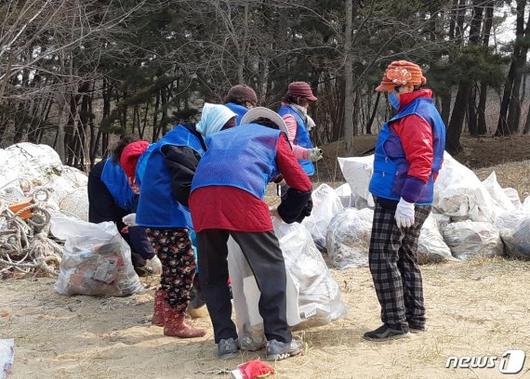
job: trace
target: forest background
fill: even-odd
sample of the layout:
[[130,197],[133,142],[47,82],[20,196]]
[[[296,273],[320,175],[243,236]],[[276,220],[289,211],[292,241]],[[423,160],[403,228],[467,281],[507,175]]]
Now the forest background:
[[530,134],[530,100],[527,76],[530,70],[526,57],[530,46],[530,4],[525,0],[458,0],[438,1],[413,0],[398,2],[391,0],[252,0],[242,1],[204,0],[8,0],[0,2],[0,147],[24,141],[49,144],[55,148],[65,163],[86,170],[105,154],[115,136],[131,133],[154,142],[177,122],[196,120],[203,101],[221,102],[231,85],[245,83],[255,88],[261,105],[276,108],[290,81],[307,80],[316,91],[319,100],[310,110],[317,124],[311,135],[318,146],[338,142],[344,152],[353,151],[357,136],[375,134],[390,111],[384,96],[373,91],[387,64],[393,60],[406,59],[422,64],[447,128],[447,151],[458,154],[462,149],[461,136],[484,137]]

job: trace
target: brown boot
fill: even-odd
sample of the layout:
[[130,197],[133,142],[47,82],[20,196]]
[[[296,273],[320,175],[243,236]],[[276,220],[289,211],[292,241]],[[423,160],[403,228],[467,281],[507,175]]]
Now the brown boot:
[[166,292],[160,289],[155,291],[154,306],[154,311],[152,319],[152,324],[158,326],[164,326],[164,316],[166,305]]
[[185,315],[178,312],[172,308],[168,306],[165,311],[164,328],[164,335],[169,336],[173,336],[181,338],[191,338],[202,337],[206,334],[205,330],[201,329],[196,329],[186,324],[185,319]]

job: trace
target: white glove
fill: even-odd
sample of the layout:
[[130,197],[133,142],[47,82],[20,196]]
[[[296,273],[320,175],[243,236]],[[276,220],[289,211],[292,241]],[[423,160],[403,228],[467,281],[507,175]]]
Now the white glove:
[[395,213],[395,218],[397,226],[401,229],[404,228],[408,228],[413,226],[415,221],[415,210],[414,203],[410,203],[401,198],[397,206]]
[[323,153],[321,149],[317,147],[313,148],[312,148],[309,153],[309,160],[313,162],[315,162],[323,158]]
[[128,226],[131,227],[136,225],[136,214],[134,213],[132,213],[127,215],[122,218],[123,223]]

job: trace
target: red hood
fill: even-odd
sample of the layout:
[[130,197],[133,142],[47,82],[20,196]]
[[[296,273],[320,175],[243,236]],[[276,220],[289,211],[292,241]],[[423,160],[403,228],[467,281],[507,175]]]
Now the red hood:
[[420,90],[413,91],[413,92],[400,94],[400,110],[404,107],[406,106],[414,100],[418,98],[432,98],[432,90],[430,89],[418,89]]

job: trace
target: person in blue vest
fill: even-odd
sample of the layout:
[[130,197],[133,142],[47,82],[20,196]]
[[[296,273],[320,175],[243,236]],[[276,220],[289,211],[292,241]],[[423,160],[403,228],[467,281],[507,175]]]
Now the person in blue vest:
[[225,98],[225,106],[227,107],[237,115],[236,120],[236,125],[239,125],[243,116],[246,114],[249,109],[256,107],[258,101],[257,96],[254,90],[249,86],[243,84],[239,84],[230,88]]
[[228,286],[227,241],[230,235],[238,243],[252,270],[261,293],[258,310],[264,321],[264,330],[267,340],[266,353],[269,360],[283,359],[300,353],[300,345],[293,339],[286,320],[286,274],[283,256],[273,229],[269,207],[263,199],[267,184],[281,173],[290,187],[275,213],[287,223],[300,222],[311,213],[311,182],[296,160],[285,134],[279,130],[286,130],[283,120],[277,113],[265,108],[259,107],[251,110],[244,116],[242,124],[206,138],[208,150],[200,161],[194,176],[189,203],[197,236],[201,288],[204,294],[212,323],[219,357],[225,359],[235,356],[239,349],[237,331],[231,319],[231,301]]
[[305,172],[310,176],[315,175],[315,168],[314,163],[322,158],[322,151],[319,147],[314,147],[310,137],[309,132],[315,125],[314,121],[307,113],[307,109],[310,103],[317,101],[317,97],[315,97],[309,84],[305,82],[293,82],[288,85],[287,92],[278,111],[284,120],[287,128],[289,140],[293,148],[295,156],[299,161]]
[[153,258],[155,254],[147,238],[144,228],[138,227],[125,228],[122,218],[128,214],[134,212],[137,204],[138,198],[129,184],[127,176],[119,164],[119,158],[125,146],[135,141],[133,137],[126,136],[121,138],[113,149],[111,156],[95,164],[89,174],[88,182],[89,214],[89,222],[96,223],[108,221],[114,222],[124,238],[131,248],[131,256],[133,265],[137,273],[141,276],[150,274],[147,264],[148,260]]
[[409,332],[420,332],[425,330],[425,312],[422,279],[417,256],[418,240],[422,226],[431,212],[434,183],[442,166],[445,147],[445,126],[432,98],[432,91],[421,87],[427,82],[418,64],[402,60],[392,62],[386,70],[382,82],[375,90],[388,93],[388,99],[396,114],[384,124],[379,134],[375,148],[374,169],[369,188],[375,199],[375,207],[369,253],[369,265],[381,311],[382,326],[363,335],[366,340],[379,341],[406,336]]
[[[136,225],[145,227],[149,239],[162,263],[162,271],[160,287],[155,294],[155,305],[152,323],[164,327],[164,335],[185,338],[201,337],[205,335],[205,330],[193,328],[185,322],[186,311],[190,302],[190,295],[195,273],[196,262],[188,230],[193,228],[187,200],[196,166],[207,149],[202,137],[213,135],[225,127],[235,126],[235,114],[223,105],[205,103],[203,109],[201,119],[197,126],[189,125],[178,125],[154,145],[147,150],[140,160],[142,167],[134,162],[136,172],[132,169],[132,175],[140,175],[140,197],[135,219]],[[121,160],[122,167],[128,166],[128,146],[124,150]],[[137,173],[140,168],[143,172]]]

